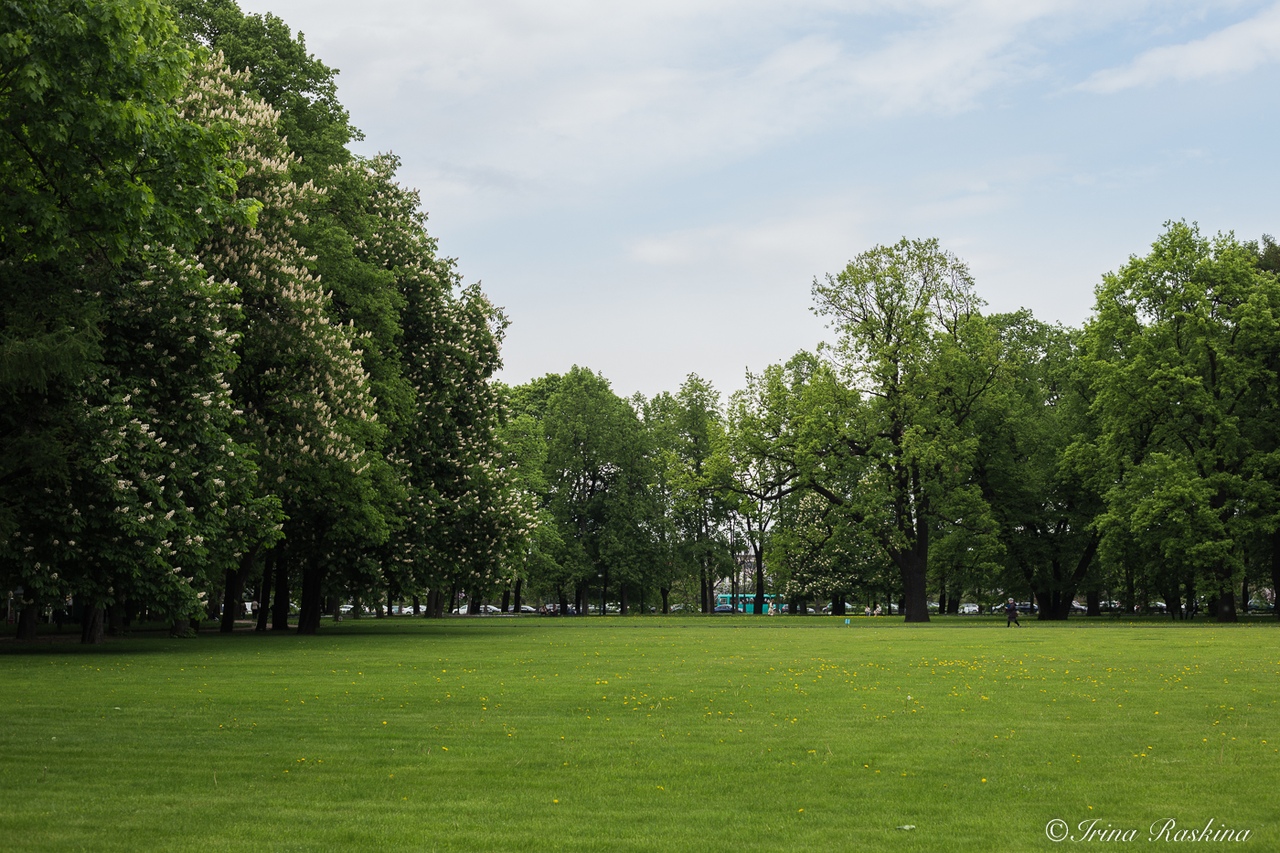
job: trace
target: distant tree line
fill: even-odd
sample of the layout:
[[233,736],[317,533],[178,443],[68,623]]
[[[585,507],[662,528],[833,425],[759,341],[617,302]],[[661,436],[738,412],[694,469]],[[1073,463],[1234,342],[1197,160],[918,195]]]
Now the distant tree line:
[[1039,322],[1028,312],[984,314],[965,263],[929,239],[875,247],[813,285],[816,311],[830,320],[833,341],[755,374],[722,406],[714,390],[693,375],[677,394],[621,401],[603,378],[580,368],[509,390],[520,470],[540,538],[536,556],[521,564],[532,587],[584,608],[590,591],[623,604],[657,594],[665,611],[673,584],[695,587],[702,611],[712,609],[714,585],[748,562],[754,612],[763,612],[766,594],[799,614],[819,600],[841,615],[848,601],[897,603],[908,621],[926,621],[931,610],[956,614],[962,601],[1034,600],[1041,619],[1066,619],[1080,598],[1088,612],[1099,613],[1106,593],[1126,612],[1160,601],[1170,613],[1186,615],[1203,601],[1219,620],[1232,621],[1257,588],[1280,588],[1280,249],[1269,236],[1254,244],[1225,235],[1205,239],[1194,225],[1174,221],[1144,255],[1102,279],[1093,317],[1078,330]]
[[18,595],[18,637],[33,638],[40,613],[74,599],[87,643],[146,614],[188,634],[194,621],[215,619],[229,632],[247,600],[258,601],[258,629],[311,631],[348,600],[383,607],[406,600],[427,617],[501,598],[503,610],[533,596],[559,612],[670,610],[674,598],[709,612],[726,578],[762,613],[770,600],[802,614],[810,603],[896,602],[910,622],[1004,595],[1036,600],[1042,618],[1065,618],[1080,597],[1096,612],[1105,592],[1128,609],[1158,599],[1178,613],[1203,600],[1228,621],[1259,586],[1280,587],[1280,248],[1171,222],[1149,251],[1103,279],[1092,318],[1079,329],[1041,323],[1027,312],[984,314],[966,264],[929,239],[872,248],[812,287],[816,310],[830,320],[831,342],[753,375],[727,401],[695,374],[674,394],[621,399],[603,377],[582,366],[511,388],[493,380],[506,319],[476,286],[466,287],[426,230],[418,195],[397,183],[395,156],[358,157],[347,146],[360,136],[336,96],[335,76],[279,18],[244,14],[231,0],[30,0],[0,5],[0,583]]

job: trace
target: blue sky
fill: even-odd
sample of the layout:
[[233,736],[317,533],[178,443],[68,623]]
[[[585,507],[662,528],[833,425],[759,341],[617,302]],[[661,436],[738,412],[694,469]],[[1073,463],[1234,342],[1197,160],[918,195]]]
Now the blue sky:
[[340,96],[367,137],[362,152],[393,151],[403,159],[402,181],[421,190],[431,230],[468,282],[477,280],[510,317],[502,378],[513,383],[580,364],[603,373],[620,393],[674,391],[689,372],[701,374],[725,394],[742,386],[745,373],[811,348],[828,333],[809,310],[811,282],[874,245],[908,237],[935,237],[969,264],[990,311],[1030,308],[1041,319],[1079,326],[1089,315],[1099,277],[1147,248],[1168,218],[1198,221],[1205,232],[1232,230],[1242,239],[1277,232],[1280,3],[1214,0],[951,0],[558,2],[549,0],[240,0],[247,12],[272,12],[306,35],[310,50],[340,71]]

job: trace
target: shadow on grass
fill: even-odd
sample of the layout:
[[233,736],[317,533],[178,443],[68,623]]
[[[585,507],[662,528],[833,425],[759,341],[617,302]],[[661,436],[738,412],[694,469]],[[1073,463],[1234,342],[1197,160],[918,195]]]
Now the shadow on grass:
[[[101,645],[80,644],[78,630],[40,632],[34,642],[18,643],[12,633],[0,638],[0,656],[159,654],[195,646],[211,649],[226,643],[258,642],[289,643],[302,647],[339,641],[343,643],[394,636],[415,637],[484,637],[508,635],[516,631],[586,628],[593,625],[634,630],[666,630],[696,628],[713,628],[737,631],[758,629],[878,631],[891,630],[927,631],[939,627],[975,630],[1007,628],[1003,616],[933,616],[928,623],[906,623],[900,617],[830,616],[762,616],[742,614],[684,614],[665,616],[653,615],[561,617],[514,616],[467,616],[433,620],[419,617],[348,619],[337,625],[327,618],[316,635],[299,635],[292,625],[288,630],[259,632],[252,621],[237,622],[235,631],[222,634],[212,622],[191,638],[172,638],[166,625],[152,624],[135,627],[122,636],[108,636]],[[1192,630],[1210,628],[1280,626],[1280,621],[1270,614],[1242,615],[1238,623],[1220,623],[1209,619],[1173,620],[1161,615],[1078,617],[1060,621],[1023,618],[1022,630],[1038,631],[1132,629]]]

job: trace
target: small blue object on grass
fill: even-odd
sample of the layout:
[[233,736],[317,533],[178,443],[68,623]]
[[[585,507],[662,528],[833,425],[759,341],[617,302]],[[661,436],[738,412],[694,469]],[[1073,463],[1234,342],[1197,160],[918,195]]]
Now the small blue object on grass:
[[844,621],[845,626],[846,625],[850,625],[851,624],[851,620],[847,617]]

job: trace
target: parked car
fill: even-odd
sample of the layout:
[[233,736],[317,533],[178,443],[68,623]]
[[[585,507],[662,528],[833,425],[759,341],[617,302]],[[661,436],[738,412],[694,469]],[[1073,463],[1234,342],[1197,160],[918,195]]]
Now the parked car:
[[975,615],[981,613],[981,606],[975,603],[962,603],[959,607],[959,613],[963,615]]
[[532,606],[527,604],[523,604],[520,608],[521,613],[533,614],[538,612],[538,610]]
[[720,604],[715,607],[713,612],[718,614],[723,613],[733,613],[737,612],[734,606],[729,604]]

